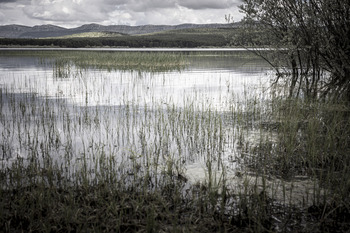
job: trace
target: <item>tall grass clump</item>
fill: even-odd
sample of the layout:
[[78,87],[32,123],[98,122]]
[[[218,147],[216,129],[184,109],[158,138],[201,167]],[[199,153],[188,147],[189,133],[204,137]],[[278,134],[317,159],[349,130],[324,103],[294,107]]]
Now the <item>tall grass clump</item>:
[[100,51],[52,51],[15,51],[10,51],[1,51],[1,56],[24,56],[37,57],[39,62],[47,64],[48,66],[52,66],[57,77],[68,77],[69,73],[73,66],[78,67],[82,71],[89,69],[105,69],[110,71],[115,70],[120,70],[140,72],[145,71],[150,72],[179,71],[186,67],[187,63],[183,54],[174,52],[130,52],[120,51],[116,52]]
[[[137,103],[125,102],[124,106],[93,107],[85,106],[71,106],[63,99],[55,99],[41,98],[32,93],[14,94],[6,88],[2,94],[1,183],[1,228],[7,232],[18,231],[124,231],[166,231],[201,230],[209,232],[223,228],[231,229],[228,217],[221,215],[222,221],[211,222],[220,198],[214,173],[214,165],[222,152],[224,142],[220,114],[213,112],[209,109],[198,110],[193,103],[182,109],[170,104],[165,107],[142,107]],[[198,159],[206,162],[210,182],[204,182],[198,186],[190,186],[185,174],[187,163]]]
[[[350,138],[350,110],[348,104],[331,101],[304,100],[300,98],[287,97],[276,93],[283,93],[283,87],[280,87],[272,93],[272,98],[261,105],[257,116],[260,120],[251,126],[250,130],[259,132],[258,141],[252,144],[247,141],[243,142],[246,155],[243,163],[252,171],[265,177],[257,182],[259,189],[264,193],[267,186],[271,189],[275,186],[275,196],[278,200],[277,181],[284,184],[280,192],[286,205],[293,206],[292,196],[299,198],[297,206],[306,211],[299,212],[309,221],[313,219],[318,219],[317,229],[324,231],[331,231],[335,229],[346,229],[348,225],[346,220],[349,216],[349,182],[350,176],[349,166]],[[309,223],[310,231],[316,231],[315,225]],[[303,196],[298,196],[300,192],[304,192]],[[264,194],[257,199],[264,198]],[[286,184],[291,184],[290,189]],[[303,191],[299,190],[302,186]]]

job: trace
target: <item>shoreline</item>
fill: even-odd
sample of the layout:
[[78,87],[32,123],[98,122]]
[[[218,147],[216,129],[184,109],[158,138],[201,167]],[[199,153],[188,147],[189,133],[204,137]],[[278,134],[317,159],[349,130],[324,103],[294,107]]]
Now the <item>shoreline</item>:
[[152,48],[114,48],[112,47],[108,48],[104,47],[78,48],[71,48],[51,47],[0,47],[0,51],[57,51],[105,51],[136,52],[225,52],[246,51],[250,51],[255,50],[262,51],[267,51],[274,50],[271,48],[233,48],[224,48],[220,47],[214,48],[163,48],[156,47]]

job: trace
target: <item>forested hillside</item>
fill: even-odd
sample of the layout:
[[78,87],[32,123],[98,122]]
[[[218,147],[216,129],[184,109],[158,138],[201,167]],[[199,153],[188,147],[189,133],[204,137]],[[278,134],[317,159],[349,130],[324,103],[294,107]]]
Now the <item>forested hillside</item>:
[[233,28],[219,28],[215,29],[211,28],[202,28],[198,29],[183,29],[139,35],[131,35],[111,34],[111,36],[106,35],[102,37],[80,37],[77,33],[76,37],[72,36],[68,37],[46,38],[40,39],[20,38],[16,39],[12,38],[4,38],[0,39],[0,46],[49,46],[73,48],[84,47],[102,47],[106,46],[115,47],[132,47],[136,48],[145,47],[182,47],[186,48],[201,47],[220,47],[229,45],[233,36],[236,32],[237,29]]

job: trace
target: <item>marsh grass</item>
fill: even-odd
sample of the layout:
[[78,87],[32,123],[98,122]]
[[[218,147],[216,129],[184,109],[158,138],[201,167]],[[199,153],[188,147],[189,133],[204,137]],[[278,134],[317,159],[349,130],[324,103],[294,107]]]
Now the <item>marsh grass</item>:
[[[121,232],[266,232],[275,231],[280,232],[341,231],[348,230],[350,177],[349,172],[349,105],[313,102],[285,98],[281,89],[264,91],[257,94],[253,88],[247,88],[243,97],[232,96],[227,102],[229,111],[219,111],[213,108],[209,102],[198,101],[203,97],[199,95],[184,101],[182,108],[171,101],[146,103],[124,99],[121,105],[89,106],[89,94],[85,94],[86,104],[77,105],[71,104],[64,98],[51,98],[27,92],[19,94],[12,86],[1,88],[1,108],[0,123],[1,129],[0,178],[0,227],[6,232],[75,232],[90,231]],[[62,66],[62,72],[70,76],[76,69],[67,72],[67,63],[89,70],[105,67],[95,65],[94,54],[79,53],[82,58],[72,57]],[[201,163],[206,178],[193,181],[188,175],[189,164]],[[98,59],[109,61],[109,55],[103,54]],[[51,58],[45,59],[41,62],[52,62]],[[124,59],[138,60],[133,56]],[[153,60],[154,64],[163,61]]]
[[[191,187],[185,189],[186,179],[183,174],[185,160],[192,160],[197,156],[203,157],[209,165],[214,159],[206,154],[218,154],[221,149],[220,132],[217,126],[219,120],[217,115],[206,111],[198,112],[191,108],[178,109],[174,106],[152,110],[141,109],[136,105],[127,105],[121,108],[94,109],[87,107],[68,109],[64,100],[46,100],[38,101],[32,93],[19,96],[3,95],[4,105],[2,122],[3,126],[2,151],[3,156],[1,173],[2,207],[1,221],[3,229],[10,231],[24,230],[29,231],[83,231],[87,230],[106,231],[173,231],[185,229],[196,231],[202,229],[209,232],[217,230],[221,225],[211,223],[218,198],[218,192],[212,182],[198,189]],[[189,147],[185,142],[194,134],[191,130],[198,130],[201,140],[192,140]],[[111,123],[108,119],[111,113],[118,118]],[[22,106],[22,110],[17,112],[18,106]],[[200,118],[201,124],[194,120]],[[229,221],[228,217],[222,224]]]
[[[304,223],[310,227],[309,231],[343,231],[349,227],[345,219],[349,217],[349,181],[350,177],[349,166],[350,133],[349,129],[350,111],[348,103],[338,103],[323,101],[308,101],[301,99],[287,98],[273,94],[273,98],[259,106],[258,116],[260,120],[251,125],[251,130],[260,132],[259,140],[255,143],[243,142],[245,156],[243,164],[250,170],[265,177],[257,182],[261,194],[272,189],[274,181],[277,190],[278,182],[283,182],[282,192],[285,203],[293,204],[292,196],[298,197],[302,208],[307,212],[300,212],[308,221],[318,219],[320,224]],[[298,187],[308,187],[304,191],[304,196],[300,198]],[[310,179],[310,184],[304,181]],[[279,199],[278,194],[274,197]],[[291,184],[289,189],[287,183]]]
[[115,70],[123,70],[139,72],[145,71],[150,72],[179,71],[185,68],[187,64],[187,62],[181,53],[161,52],[127,52],[119,51],[121,52],[81,51],[39,51],[10,51],[1,51],[1,56],[23,56],[36,57],[38,61],[49,66],[53,66],[54,71],[57,77],[68,77],[73,65],[81,70],[92,69],[105,69],[110,71]]

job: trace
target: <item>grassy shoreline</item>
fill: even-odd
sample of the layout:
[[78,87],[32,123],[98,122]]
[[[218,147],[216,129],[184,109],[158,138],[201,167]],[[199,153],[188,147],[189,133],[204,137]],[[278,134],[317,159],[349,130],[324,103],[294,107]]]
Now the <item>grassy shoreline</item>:
[[[170,101],[165,104],[154,101],[149,105],[125,100],[122,106],[76,106],[59,97],[38,97],[35,93],[25,92],[21,94],[13,92],[13,87],[1,87],[0,114],[1,141],[0,182],[0,227],[6,232],[79,232],[90,231],[121,232],[299,232],[341,232],[349,230],[350,202],[350,159],[348,155],[350,148],[349,106],[341,103],[309,102],[298,99],[285,98],[282,86],[257,95],[250,87],[242,100],[233,96],[227,101],[230,110],[222,112],[212,109],[209,102],[199,102],[201,95],[185,101],[184,107],[178,107]],[[102,64],[111,59],[109,55],[86,57],[86,53],[77,53],[75,57],[59,57],[63,62],[52,66],[63,70],[63,75],[55,75],[57,81],[69,78],[83,78],[91,68],[106,69]],[[182,65],[184,58],[164,54],[160,62],[158,53],[153,58],[149,56],[141,57],[130,56],[122,62],[130,60],[140,64],[141,58],[158,68],[153,72],[164,72],[158,67],[161,62]],[[205,177],[199,181],[192,181],[188,175],[189,166],[194,160],[204,163]],[[80,90],[88,103],[90,96],[88,92]],[[233,162],[237,168],[234,173],[227,167]],[[70,72],[65,64],[75,63]],[[127,69],[135,70],[134,65],[126,64]],[[111,69],[118,69],[113,62]],[[152,72],[152,68],[146,68],[147,72]],[[140,80],[136,73],[136,81]]]

